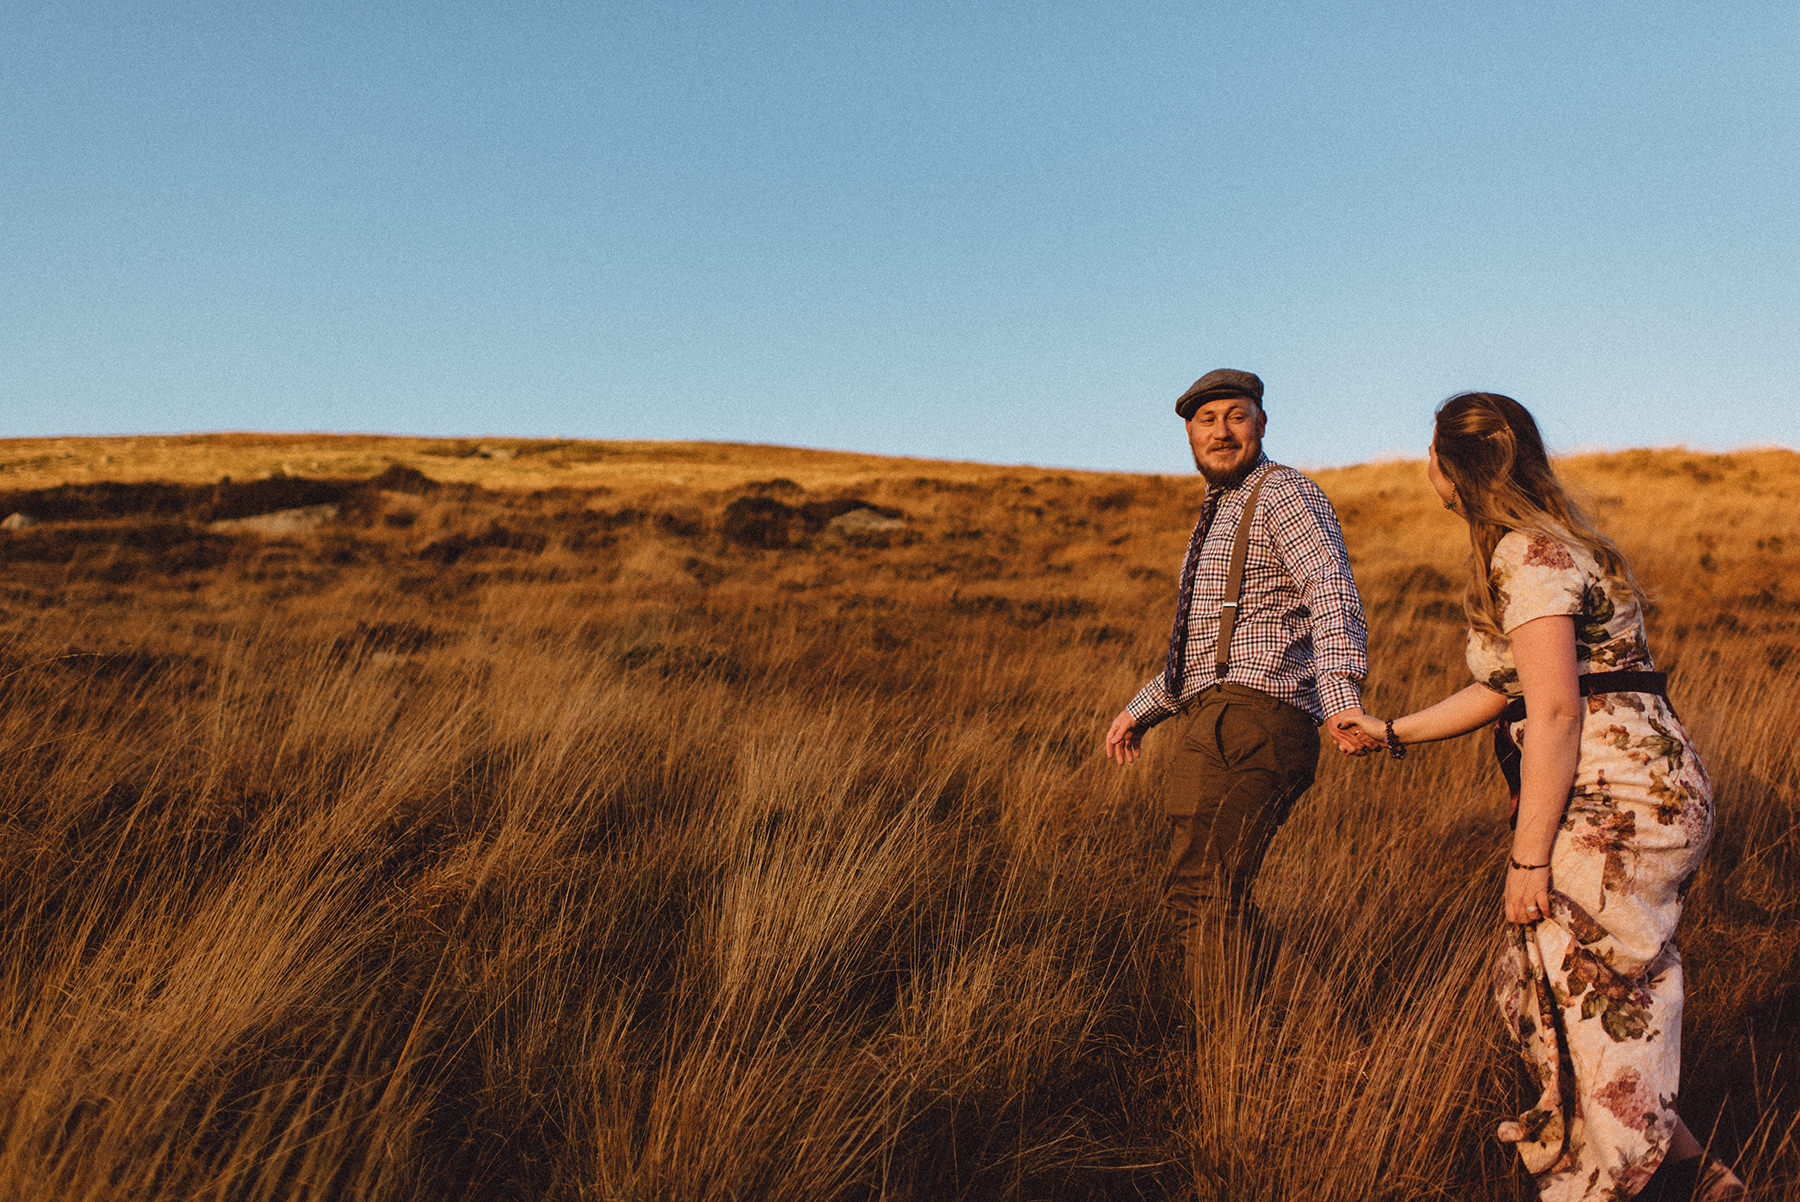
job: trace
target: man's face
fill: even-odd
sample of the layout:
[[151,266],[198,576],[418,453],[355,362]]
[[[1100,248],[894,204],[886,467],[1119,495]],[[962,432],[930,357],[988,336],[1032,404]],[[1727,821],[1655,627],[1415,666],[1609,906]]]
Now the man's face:
[[1227,397],[1206,402],[1196,409],[1187,422],[1188,437],[1196,465],[1210,485],[1233,487],[1247,475],[1261,453],[1261,444],[1267,417],[1256,402],[1244,397]]

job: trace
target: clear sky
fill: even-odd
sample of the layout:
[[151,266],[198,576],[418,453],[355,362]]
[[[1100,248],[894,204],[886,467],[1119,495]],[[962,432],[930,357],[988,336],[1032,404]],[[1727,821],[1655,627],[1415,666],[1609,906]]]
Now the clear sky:
[[1466,387],[1510,392],[1535,410],[1555,448],[1800,444],[1800,4],[1597,0],[1382,3],[845,3],[75,2],[8,0],[0,8],[0,436],[242,429],[752,441],[1003,462],[1163,471],[1189,466],[1172,400],[1205,369],[1234,365],[1264,375],[1273,454],[1314,467],[1422,451],[1435,402]]

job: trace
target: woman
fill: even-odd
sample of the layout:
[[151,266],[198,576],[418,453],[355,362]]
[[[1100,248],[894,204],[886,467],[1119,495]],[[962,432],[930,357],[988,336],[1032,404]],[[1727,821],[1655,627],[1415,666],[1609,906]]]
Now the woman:
[[1455,737],[1499,720],[1496,744],[1514,765],[1515,822],[1503,901],[1509,941],[1495,965],[1495,996],[1542,1093],[1530,1111],[1500,1127],[1500,1139],[1514,1143],[1548,1201],[1741,1197],[1742,1182],[1703,1150],[1676,1113],[1683,983],[1675,932],[1683,896],[1713,833],[1710,782],[1654,668],[1644,637],[1641,592],[1621,552],[1573,502],[1551,468],[1534,420],[1518,402],[1498,394],[1472,393],[1452,397],[1438,409],[1427,475],[1446,506],[1468,522],[1473,551],[1466,603],[1470,626],[1467,659],[1478,683],[1426,709],[1387,722],[1366,715],[1359,723],[1369,742],[1402,756],[1406,745]]

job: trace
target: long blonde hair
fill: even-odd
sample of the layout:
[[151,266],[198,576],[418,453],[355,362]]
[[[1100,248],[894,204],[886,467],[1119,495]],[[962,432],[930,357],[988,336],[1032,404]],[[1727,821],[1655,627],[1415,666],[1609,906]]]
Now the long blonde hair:
[[1500,612],[1491,575],[1492,556],[1503,535],[1514,530],[1540,534],[1582,547],[1593,556],[1608,579],[1626,589],[1641,606],[1645,596],[1624,556],[1615,543],[1600,532],[1584,509],[1573,499],[1552,468],[1535,421],[1520,403],[1501,394],[1473,392],[1450,397],[1436,411],[1433,444],[1440,472],[1456,487],[1457,509],[1469,522],[1472,553],[1465,605],[1470,623],[1476,628],[1492,634],[1500,633]]

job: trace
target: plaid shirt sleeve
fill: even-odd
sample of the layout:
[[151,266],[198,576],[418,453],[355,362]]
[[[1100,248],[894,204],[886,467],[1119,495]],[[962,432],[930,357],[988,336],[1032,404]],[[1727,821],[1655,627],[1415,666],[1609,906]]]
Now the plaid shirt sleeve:
[[1140,731],[1147,730],[1178,713],[1180,703],[1169,694],[1162,673],[1158,674],[1148,681],[1130,701],[1126,708]]
[[1367,676],[1366,622],[1338,519],[1328,499],[1313,481],[1296,473],[1298,503],[1274,507],[1272,529],[1277,550],[1312,614],[1313,664],[1319,701],[1325,717],[1347,709],[1360,708],[1360,689]]

